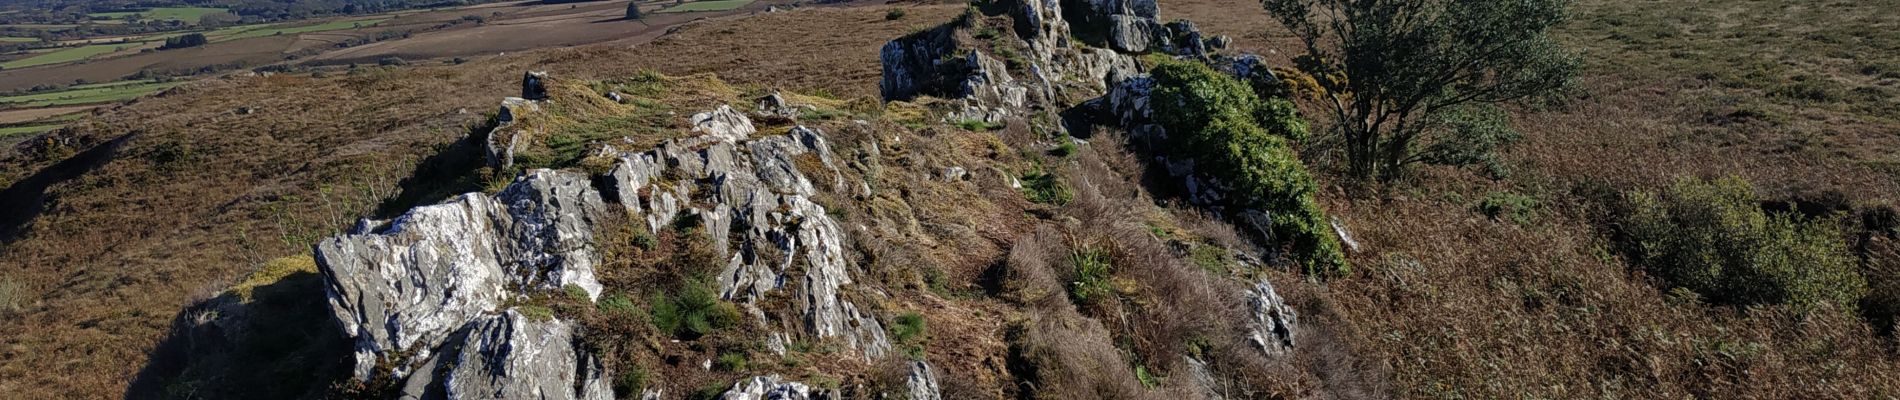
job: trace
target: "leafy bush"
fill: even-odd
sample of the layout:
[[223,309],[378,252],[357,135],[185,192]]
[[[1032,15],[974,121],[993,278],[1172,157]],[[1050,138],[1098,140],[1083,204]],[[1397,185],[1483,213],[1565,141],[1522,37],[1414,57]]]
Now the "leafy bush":
[[1284,242],[1290,249],[1293,260],[1312,273],[1342,274],[1348,271],[1338,240],[1328,226],[1323,212],[1313,200],[1317,185],[1285,140],[1305,136],[1305,126],[1285,101],[1276,99],[1263,102],[1245,84],[1196,62],[1163,61],[1152,70],[1156,85],[1152,93],[1156,118],[1169,134],[1169,147],[1195,159],[1202,175],[1215,178],[1229,187],[1229,205],[1244,209],[1262,210],[1273,216],[1271,229],[1272,239]]
[[1538,201],[1531,197],[1506,191],[1508,192],[1492,192],[1475,207],[1478,211],[1491,218],[1499,220],[1507,220],[1520,224],[1528,224],[1534,215],[1539,205]]
[[906,16],[906,12],[902,9],[891,9],[885,16],[885,20],[896,20],[901,19]]
[[687,281],[676,295],[670,299],[658,296],[652,301],[652,321],[657,329],[682,339],[691,340],[734,325],[740,320],[741,314],[734,305],[720,300],[711,283],[700,279],[693,279]]
[[1736,177],[1712,181],[1682,180],[1660,194],[1636,192],[1629,195],[1631,209],[1625,225],[1629,248],[1637,265],[1674,285],[1692,290],[1712,302],[1743,305],[1785,302],[1802,311],[1824,303],[1851,309],[1867,290],[1867,282],[1857,272],[1855,259],[1848,250],[1839,225],[1827,220],[1811,219],[1788,213],[1769,213],[1761,210],[1753,187]]

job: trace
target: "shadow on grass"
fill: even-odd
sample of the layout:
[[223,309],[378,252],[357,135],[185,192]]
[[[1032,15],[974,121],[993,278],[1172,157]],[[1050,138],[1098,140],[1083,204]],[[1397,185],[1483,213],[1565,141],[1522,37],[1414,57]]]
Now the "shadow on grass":
[[75,178],[106,164],[113,159],[122,145],[137,134],[128,134],[93,147],[45,168],[22,180],[0,191],[0,243],[8,243],[17,238],[25,229],[44,209],[47,189],[53,185]]
[[491,116],[480,125],[470,128],[469,133],[455,142],[439,145],[434,154],[418,163],[409,176],[400,182],[400,192],[379,205],[374,217],[380,219],[394,218],[416,206],[434,204],[457,194],[483,190],[484,184],[484,173],[487,162],[485,145],[488,132],[500,124],[496,117]]
[[154,348],[149,359],[125,392],[125,399],[223,398],[272,399],[326,398],[350,376],[352,346],[337,326],[328,304],[319,273],[296,272],[270,284],[254,287],[248,300],[231,290],[187,307],[174,318],[170,334]]

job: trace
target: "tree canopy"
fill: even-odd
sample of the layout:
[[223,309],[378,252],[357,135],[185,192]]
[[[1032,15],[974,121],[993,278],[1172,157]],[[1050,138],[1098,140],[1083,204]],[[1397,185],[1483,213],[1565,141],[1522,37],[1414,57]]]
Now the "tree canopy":
[[[1332,112],[1336,131],[1342,135],[1351,171],[1357,177],[1388,181],[1401,175],[1408,164],[1420,161],[1471,160],[1471,156],[1445,159],[1418,155],[1418,147],[1431,147],[1442,139],[1492,145],[1514,136],[1445,121],[1503,123],[1498,120],[1449,117],[1445,113],[1477,106],[1479,116],[1489,105],[1559,93],[1569,85],[1578,65],[1574,58],[1551,38],[1548,32],[1565,19],[1570,0],[1262,0],[1262,5],[1303,42],[1307,53],[1298,58],[1299,69],[1315,78],[1325,92],[1318,95]],[[1490,135],[1483,138],[1461,137],[1475,134]]]

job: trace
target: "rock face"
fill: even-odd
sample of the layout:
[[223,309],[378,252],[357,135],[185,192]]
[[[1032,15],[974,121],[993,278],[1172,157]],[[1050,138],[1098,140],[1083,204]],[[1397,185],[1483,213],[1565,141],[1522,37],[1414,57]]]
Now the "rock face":
[[[868,358],[882,357],[891,348],[880,322],[847,298],[845,289],[853,283],[853,266],[844,260],[844,232],[822,207],[812,200],[817,184],[843,191],[845,185],[837,171],[837,162],[821,132],[800,126],[783,135],[751,139],[751,123],[743,116],[724,108],[705,117],[695,116],[696,128],[705,130],[706,135],[670,141],[646,152],[618,153],[619,161],[609,175],[621,205],[656,231],[683,216],[693,216],[705,226],[704,232],[728,261],[718,279],[722,298],[744,305],[759,319],[790,319],[802,332],[774,332],[774,350],[781,351],[787,334],[839,339]],[[774,318],[756,304],[772,291],[789,290],[795,299],[790,315]],[[815,166],[819,171],[801,171],[800,165]]]
[[[597,361],[573,345],[576,333],[565,320],[527,317],[506,305],[528,293],[583,292],[592,300],[603,290],[593,273],[600,260],[594,235],[609,212],[626,212],[652,232],[672,225],[682,217],[692,216],[726,261],[718,278],[722,297],[745,307],[760,322],[756,327],[795,326],[796,330],[769,334],[780,349],[795,336],[839,340],[870,360],[890,352],[882,324],[850,299],[854,268],[844,257],[844,231],[813,198],[819,186],[841,190],[845,187],[826,139],[820,131],[798,126],[786,134],[755,138],[756,129],[746,115],[723,106],[691,117],[693,137],[668,141],[649,151],[623,153],[608,146],[602,153],[619,159],[612,171],[598,179],[612,194],[604,197],[590,177],[573,172],[534,169],[494,196],[470,193],[439,204],[416,208],[391,221],[365,221],[349,234],[324,240],[314,249],[339,326],[356,342],[356,377],[366,379],[381,377],[403,381],[404,392],[412,396],[459,398],[607,398]],[[759,302],[775,291],[786,291],[794,301],[785,309],[762,309]],[[790,393],[798,387],[774,383],[762,393]],[[535,103],[514,98],[510,104],[526,109]]]
[[[322,240],[315,248],[315,256],[323,276],[333,312],[345,334],[356,341],[356,377],[367,379],[380,372],[401,378],[439,356],[443,345],[460,333],[479,329],[501,311],[501,305],[513,296],[509,291],[559,291],[571,285],[596,298],[601,290],[592,270],[600,260],[593,247],[593,228],[606,207],[584,175],[538,169],[525,174],[497,195],[466,194],[441,204],[419,207],[389,222],[365,221],[354,233]],[[390,366],[387,371],[377,372],[379,362]],[[417,379],[434,379],[430,374],[418,374]],[[569,363],[568,373],[578,369]]]
[[767,376],[757,376],[738,382],[720,396],[720,400],[806,400],[831,398],[813,390],[809,385],[793,381],[784,380],[777,374]]
[[1297,315],[1274,290],[1271,284],[1263,280],[1245,293],[1251,316],[1249,327],[1249,339],[1268,356],[1281,356],[1291,351],[1295,343]]
[[601,376],[601,367],[589,354],[577,348],[573,331],[566,323],[556,320],[538,321],[511,310],[499,315],[489,316],[471,322],[461,341],[450,344],[460,349],[443,357],[446,371],[441,376],[443,398],[452,399],[551,399],[562,398],[604,400],[613,398],[612,390]]
[[911,368],[906,380],[908,400],[942,400],[941,391],[934,368],[926,362],[917,361],[910,364]]

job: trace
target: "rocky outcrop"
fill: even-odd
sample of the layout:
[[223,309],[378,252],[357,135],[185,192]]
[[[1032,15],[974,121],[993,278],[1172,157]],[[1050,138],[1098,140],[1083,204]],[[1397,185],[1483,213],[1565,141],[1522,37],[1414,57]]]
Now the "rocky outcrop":
[[736,383],[718,398],[722,400],[808,400],[833,398],[833,396],[826,396],[820,391],[814,390],[811,386],[801,383],[784,379],[777,375],[757,376]]
[[1269,282],[1262,280],[1244,294],[1251,314],[1248,326],[1249,340],[1269,357],[1285,355],[1293,349],[1295,343],[1297,315],[1276,292]]
[[[599,259],[593,245],[594,226],[607,208],[584,175],[547,170],[529,171],[497,195],[466,194],[437,205],[419,207],[391,221],[364,221],[350,234],[323,240],[315,246],[315,257],[325,281],[331,308],[343,331],[356,343],[356,376],[367,380],[380,373],[403,379],[418,367],[434,370],[434,361],[457,336],[490,330],[497,314],[510,315],[514,312],[500,307],[520,291],[558,291],[571,286],[597,298],[601,289],[592,272]],[[548,359],[539,354],[518,352],[495,357],[511,362],[568,363],[548,370],[567,370],[568,376],[534,376],[541,380],[563,380],[573,387],[574,361],[585,356]],[[415,374],[408,386],[427,387],[444,371]],[[566,326],[557,321],[532,325],[537,329],[566,332]],[[535,370],[499,371],[517,377]],[[463,363],[457,368],[473,368],[477,365]]]
[[484,141],[488,166],[504,169],[512,167],[516,152],[536,134],[533,128],[518,125],[518,121],[541,112],[540,103],[523,98],[511,97],[503,99],[495,119],[496,125],[485,134]]
[[[753,139],[751,125],[742,114],[717,112],[704,120],[724,122],[695,125],[707,135],[671,141],[645,152],[616,153],[619,161],[609,175],[621,205],[655,231],[683,216],[692,216],[703,225],[705,234],[727,261],[718,278],[722,298],[739,303],[761,320],[794,319],[801,332],[774,332],[773,348],[779,352],[792,334],[823,339],[838,338],[870,359],[886,354],[891,346],[879,322],[847,297],[847,288],[854,282],[852,266],[844,260],[844,231],[813,198],[817,184],[843,191],[844,183],[825,137],[819,131],[800,126],[786,134]],[[788,290],[796,300],[790,313],[768,313],[757,305],[770,292]],[[800,170],[801,165],[819,167],[817,171]]]
[[554,399],[561,398],[603,400],[615,398],[602,375],[600,364],[578,348],[573,330],[567,323],[557,320],[537,320],[510,310],[498,315],[488,316],[470,323],[461,340],[450,344],[455,350],[442,356],[439,376],[429,382],[441,384],[439,389],[426,387],[410,388],[409,393],[417,393],[417,389],[426,397],[438,392],[446,399]]
[[529,100],[544,100],[548,98],[548,92],[546,86],[548,75],[545,71],[531,71],[525,73],[522,80],[522,91],[521,98]]
[[907,396],[909,400],[942,400],[941,391],[934,368],[929,364],[923,361],[916,361],[911,363],[911,367],[906,379]]

